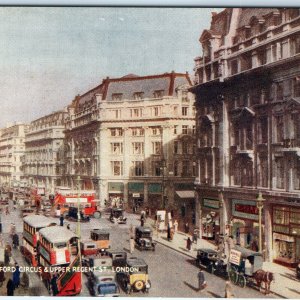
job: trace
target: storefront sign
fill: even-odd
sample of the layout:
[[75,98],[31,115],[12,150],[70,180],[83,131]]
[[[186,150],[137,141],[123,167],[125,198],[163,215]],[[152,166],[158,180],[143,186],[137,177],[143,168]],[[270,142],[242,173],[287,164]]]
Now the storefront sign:
[[133,193],[132,196],[134,198],[139,198],[140,197],[140,193]]
[[258,214],[259,212],[255,201],[251,201],[243,200],[232,199],[232,215],[236,217],[240,217],[245,219],[258,220]]
[[289,242],[293,242],[295,241],[294,237],[289,236],[282,234],[277,233],[273,233],[273,236],[274,240],[279,240]]
[[220,208],[220,204],[219,200],[206,198],[203,198],[203,206],[209,208],[218,209]]
[[120,182],[109,182],[108,184],[108,188],[109,192],[118,193],[122,193],[124,190],[124,183]]
[[236,265],[240,265],[241,257],[241,252],[233,249],[231,249],[229,258],[229,262]]

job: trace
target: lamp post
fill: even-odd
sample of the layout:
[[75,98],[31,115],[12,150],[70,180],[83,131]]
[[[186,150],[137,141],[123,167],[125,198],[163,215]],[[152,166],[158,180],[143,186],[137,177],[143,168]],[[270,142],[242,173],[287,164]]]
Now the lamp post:
[[259,216],[259,252],[263,253],[262,252],[262,210],[264,206],[264,203],[265,199],[263,197],[261,192],[259,192],[257,199],[257,203],[256,203],[258,210]]
[[77,232],[78,238],[80,241],[81,236],[81,232],[80,223],[81,219],[80,212],[80,176],[77,176],[77,188],[78,192],[77,203]]

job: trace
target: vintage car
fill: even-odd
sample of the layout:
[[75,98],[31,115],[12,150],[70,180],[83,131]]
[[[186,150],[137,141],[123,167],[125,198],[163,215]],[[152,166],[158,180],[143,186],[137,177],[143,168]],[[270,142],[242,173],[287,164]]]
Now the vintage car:
[[211,272],[212,271],[212,267],[217,260],[218,262],[218,252],[212,249],[206,248],[202,248],[197,250],[197,254],[196,261],[197,265],[205,268],[209,271]]
[[102,274],[102,275],[95,276],[93,277],[89,277],[87,285],[91,295],[93,296],[104,297],[118,297],[120,293],[119,287],[118,286],[115,280],[113,275],[106,275]]
[[127,219],[128,218],[124,217],[124,210],[121,208],[120,208],[115,207],[111,208],[110,218],[109,219],[112,223],[125,224],[126,224]]
[[296,276],[299,280],[300,278],[300,264],[299,262],[296,268]]
[[108,250],[107,251],[107,255],[111,257],[112,259],[112,263],[113,267],[122,267],[126,265],[127,256],[127,252],[126,252],[123,250],[113,249],[115,250],[110,249]]
[[144,226],[140,226],[135,228],[135,244],[138,249],[143,250],[151,250],[155,251],[155,247],[156,243],[152,241],[152,230],[150,227]]
[[98,252],[102,252],[103,253],[108,249],[110,248],[110,241],[109,237],[110,235],[108,231],[103,229],[92,229],[90,235],[91,240],[95,242],[97,246],[98,250]]
[[96,243],[97,242],[88,240],[86,241],[81,241],[80,244],[81,254],[82,256],[86,256],[97,255],[98,251],[98,248]]
[[111,274],[115,275],[115,273],[113,273],[113,269],[112,258],[108,256],[95,255],[93,256],[86,257],[82,259],[82,265],[87,268],[83,270],[85,270],[85,274],[89,276],[99,276],[102,274],[107,274],[111,275]]
[[126,260],[126,265],[123,271],[117,272],[117,278],[120,283],[128,295],[134,291],[139,292],[139,291],[148,292],[151,286],[151,283],[148,277],[148,266],[143,259],[135,257],[131,257]]
[[[70,221],[71,220],[77,221],[78,217],[78,208],[76,207],[69,207],[68,210],[67,217]],[[89,222],[90,220],[91,219],[87,216],[85,216],[80,210],[80,221],[83,222]]]

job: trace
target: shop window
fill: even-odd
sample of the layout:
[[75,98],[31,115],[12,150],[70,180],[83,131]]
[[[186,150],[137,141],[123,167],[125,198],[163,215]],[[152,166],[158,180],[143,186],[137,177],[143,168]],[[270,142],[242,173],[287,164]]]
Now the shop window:
[[279,208],[275,207],[277,208],[273,208],[273,222],[276,224],[285,225],[289,225],[290,221],[289,217],[289,213],[288,209],[281,207]]

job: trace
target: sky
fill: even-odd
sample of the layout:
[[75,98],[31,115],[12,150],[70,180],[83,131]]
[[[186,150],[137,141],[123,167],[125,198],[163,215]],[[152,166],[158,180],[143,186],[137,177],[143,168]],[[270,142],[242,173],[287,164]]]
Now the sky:
[[0,7],[0,105],[1,111],[0,128],[6,127],[8,123],[19,122],[29,123],[34,120],[61,109],[70,104],[77,94],[82,94],[101,83],[107,76],[111,78],[124,76],[130,73],[138,75],[151,75],[174,71],[179,72],[188,72],[193,75],[194,58],[202,54],[199,38],[203,30],[209,28],[211,20],[211,11],[221,11],[221,9],[197,8],[160,8],[84,7]]

